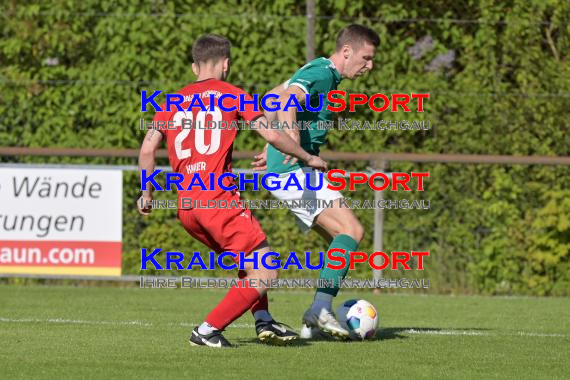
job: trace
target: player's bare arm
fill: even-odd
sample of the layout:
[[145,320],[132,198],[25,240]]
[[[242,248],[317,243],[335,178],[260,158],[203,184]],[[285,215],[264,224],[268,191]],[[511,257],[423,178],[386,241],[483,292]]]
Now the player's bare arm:
[[[298,143],[288,136],[288,134],[281,130],[276,130],[268,127],[266,128],[261,128],[255,129],[268,143],[274,146],[280,151],[303,161],[309,166],[319,170],[326,171],[328,168],[326,162],[317,156],[314,156],[305,151]],[[262,125],[269,125],[264,116],[256,120]]]
[[[156,130],[151,129],[147,133],[142,144],[139,154],[139,170],[147,170],[147,173],[155,171],[155,162],[156,152],[160,146],[163,138],[162,133]],[[143,215],[148,215],[151,211],[151,209],[144,206],[148,202],[152,201],[152,190],[148,187],[147,190],[143,190],[141,196],[137,202],[139,212]]]
[[[264,95],[273,94],[274,94],[280,97],[285,93],[285,90],[287,86],[287,82],[284,82],[271,90],[266,94]],[[264,115],[266,118],[270,123],[278,120],[276,111],[270,111],[264,110]]]
[[[278,120],[281,125],[285,125],[289,127],[284,129],[285,133],[291,137],[295,142],[300,143],[300,135],[298,129],[292,128],[293,124],[297,117],[295,108],[291,107],[286,111],[281,110],[275,111],[264,111],[264,115],[269,123]],[[290,97],[290,95],[294,95],[300,104],[304,104],[306,99],[304,91],[300,87],[292,85],[286,88],[286,82],[272,89],[268,94],[275,94],[279,96],[278,101],[282,106],[286,104]],[[266,146],[263,152],[255,156],[255,161],[251,163],[255,170],[266,170]],[[294,158],[290,155],[286,155],[284,162],[285,164],[291,160],[291,164],[295,164],[298,158]]]
[[[277,112],[277,117],[282,126],[289,126],[283,130],[296,142],[300,144],[300,134],[299,130],[293,127],[293,122],[297,122],[297,111],[295,107],[289,107],[287,111],[282,110],[281,106]],[[279,102],[284,106],[288,101],[291,95],[295,95],[300,104],[304,104],[306,99],[304,91],[300,87],[292,85],[287,88],[279,98]],[[297,158],[292,158],[290,154],[285,157],[284,163],[290,162],[293,166],[297,162]]]
[[[254,171],[263,171],[267,169],[266,153],[268,144],[266,144],[262,152],[254,156],[254,160],[251,164]],[[280,96],[284,93],[284,90],[286,86],[286,81],[278,86],[269,91],[266,95],[270,94],[274,94]],[[278,120],[276,112],[264,110],[264,115],[269,124],[270,124]]]

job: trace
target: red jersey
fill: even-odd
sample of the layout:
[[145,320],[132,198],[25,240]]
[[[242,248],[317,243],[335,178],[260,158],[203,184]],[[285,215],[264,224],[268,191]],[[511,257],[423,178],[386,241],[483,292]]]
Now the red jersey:
[[[215,199],[224,191],[215,183],[210,186],[210,173],[214,173],[214,182],[223,173],[232,171],[231,165],[232,159],[233,143],[241,126],[237,123],[239,117],[246,121],[252,121],[264,115],[260,112],[255,110],[253,104],[246,104],[243,112],[239,112],[239,95],[243,93],[246,100],[252,100],[252,97],[241,89],[221,80],[208,79],[193,83],[176,92],[184,97],[181,107],[185,110],[192,104],[197,105],[192,100],[195,94],[199,96],[206,109],[202,110],[197,106],[188,111],[180,111],[174,105],[169,112],[165,103],[161,105],[161,109],[166,110],[156,114],[153,121],[174,121],[174,127],[159,129],[166,138],[169,160],[174,172],[182,174],[184,178],[181,185],[185,190],[178,192],[178,198],[207,199]],[[223,111],[217,106],[218,98],[224,94],[232,94],[238,99],[224,98],[222,105],[226,108],[236,107],[235,111]],[[195,175],[199,176],[208,190],[211,186],[215,191],[203,191],[196,180],[192,181]],[[210,94],[214,94],[216,105],[213,111],[210,110]],[[226,186],[231,186],[235,183],[232,178],[226,177],[222,183]],[[193,181],[194,185],[190,191],[186,190]],[[188,120],[192,121],[191,127]]]

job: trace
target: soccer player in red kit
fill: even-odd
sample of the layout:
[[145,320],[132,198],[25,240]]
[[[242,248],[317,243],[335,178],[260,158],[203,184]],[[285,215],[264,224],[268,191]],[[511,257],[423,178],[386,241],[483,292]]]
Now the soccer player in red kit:
[[[281,130],[259,127],[268,124],[262,112],[254,111],[252,104],[246,105],[243,113],[239,111],[239,95],[243,93],[247,100],[253,99],[242,90],[224,81],[230,70],[230,43],[226,38],[215,35],[205,35],[197,39],[192,49],[193,60],[192,69],[197,76],[197,81],[176,92],[184,97],[181,111],[174,106],[167,110],[165,103],[161,107],[163,111],[156,114],[154,121],[174,121],[175,129],[162,128],[149,130],[141,147],[139,158],[140,169],[152,174],[155,166],[155,154],[162,141],[166,140],[169,158],[173,171],[184,175],[180,186],[187,190],[194,174],[198,174],[205,185],[209,189],[210,173],[215,173],[216,180],[222,173],[231,172],[233,143],[237,133],[237,128],[221,127],[234,125],[239,117],[250,123],[259,123],[255,129],[263,138],[283,152],[296,157],[318,170],[327,170],[327,165],[323,160],[306,152]],[[239,192],[222,190],[216,186],[214,191],[205,191],[194,185],[191,190],[178,191],[179,203],[178,218],[188,233],[217,252],[231,251],[238,255],[240,251],[247,255],[257,250],[259,259],[270,250],[264,232],[250,210],[233,208],[221,209],[181,209],[181,198],[190,198],[194,200],[214,200],[239,201]],[[275,321],[268,311],[267,289],[236,286],[230,289],[226,296],[210,313],[202,324],[194,329],[189,339],[191,344],[200,346],[221,347],[232,346],[221,333],[225,328],[249,309],[253,312],[256,322],[256,332],[260,340],[275,344],[283,344],[297,339],[298,335],[285,325]],[[266,281],[277,278],[277,271],[265,268],[259,264],[255,270],[253,263],[246,262],[243,271],[238,272],[239,277]],[[236,100],[226,97],[221,104],[226,108],[238,107],[235,111],[227,112],[216,106],[210,111],[210,93],[217,99],[224,94],[236,95]],[[139,207],[152,200],[152,192],[144,191],[138,203],[140,213],[147,215],[151,210]],[[199,96],[205,106],[205,110],[197,106],[186,112],[195,95]],[[231,177],[225,177],[225,186],[230,187],[235,183]],[[192,128],[182,122],[184,118],[193,120]]]

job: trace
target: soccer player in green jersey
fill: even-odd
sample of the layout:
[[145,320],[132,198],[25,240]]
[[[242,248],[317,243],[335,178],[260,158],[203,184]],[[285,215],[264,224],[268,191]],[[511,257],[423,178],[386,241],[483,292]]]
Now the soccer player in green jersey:
[[[334,113],[328,110],[327,93],[336,89],[343,78],[354,79],[364,74],[372,69],[374,56],[380,41],[377,33],[368,27],[352,24],[341,30],[337,38],[335,52],[328,58],[318,58],[301,67],[290,80],[272,90],[271,93],[279,95],[278,101],[284,106],[291,95],[295,96],[301,105],[306,102],[306,94],[310,94],[310,104],[313,108],[319,105],[319,95],[323,97],[323,106],[319,112],[309,112],[304,105],[304,112],[297,113],[296,108],[291,106],[287,111],[279,110],[265,113],[269,122],[278,120],[283,129],[308,152],[317,156],[326,139],[327,129],[318,127],[320,121],[331,121]],[[330,249],[335,248],[343,249],[347,252],[356,250],[364,234],[364,229],[351,209],[340,207],[341,192],[326,189],[328,183],[324,177],[321,190],[312,191],[306,188],[306,173],[311,173],[311,186],[317,186],[318,173],[313,169],[282,153],[273,146],[269,145],[264,153],[257,155],[253,165],[257,169],[280,174],[281,183],[285,183],[283,179],[294,173],[304,190],[299,190],[294,187],[287,190],[279,189],[271,192],[279,200],[314,199],[333,201],[333,208],[320,208],[322,202],[317,202],[314,208],[291,208],[298,221],[301,228],[306,231],[313,229],[327,240]],[[339,292],[339,277],[344,278],[348,272],[349,262],[340,270],[325,268],[328,261],[325,255],[319,278],[333,281],[334,287],[318,288],[312,306],[304,313],[301,337],[310,338],[315,328],[336,338],[347,338],[349,334],[337,321],[332,311],[332,300]],[[311,123],[308,129],[291,128],[293,121]]]

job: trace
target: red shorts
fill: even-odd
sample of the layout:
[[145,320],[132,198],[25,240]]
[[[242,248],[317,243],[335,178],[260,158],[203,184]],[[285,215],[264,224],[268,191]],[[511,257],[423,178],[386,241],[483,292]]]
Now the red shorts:
[[[194,209],[180,209],[178,212],[178,218],[188,233],[211,249],[219,253],[226,251],[235,252],[238,256],[234,259],[237,264],[239,261],[239,252],[245,252],[245,256],[249,255],[253,251],[260,246],[262,242],[266,240],[266,236],[258,222],[249,209],[230,208],[224,209],[217,208],[207,209],[196,208]],[[229,205],[231,200],[239,201],[239,194],[225,193],[228,194],[217,199],[223,199],[227,200]],[[201,202],[206,205],[206,199]]]

